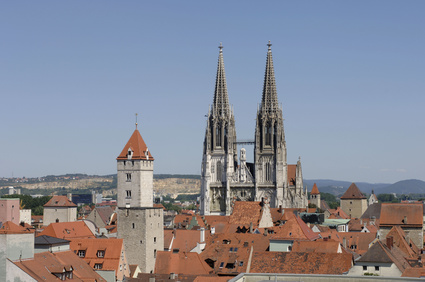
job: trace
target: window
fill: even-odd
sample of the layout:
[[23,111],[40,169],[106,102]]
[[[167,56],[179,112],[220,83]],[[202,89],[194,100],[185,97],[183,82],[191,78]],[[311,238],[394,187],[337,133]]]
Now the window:
[[131,173],[127,173],[126,175],[127,179],[126,180],[127,182],[131,182]]
[[223,268],[224,264],[224,262],[221,262],[219,267],[222,268]]
[[271,123],[269,122],[267,122],[265,130],[265,145],[267,146],[271,146],[271,138],[272,132]]
[[97,253],[97,257],[102,258],[103,258],[105,254],[105,250],[98,250]]
[[154,243],[156,243],[156,237],[154,237]]
[[216,129],[216,145],[217,147],[221,147],[221,129],[222,128],[218,127]]
[[79,250],[78,252],[78,256],[81,257],[85,257],[85,255],[86,251],[84,250]]
[[102,269],[103,268],[103,264],[101,263],[97,263],[94,265],[94,269]]
[[131,199],[131,190],[126,190],[126,199]]
[[375,266],[375,271],[379,271],[380,269],[380,267],[379,266]]
[[231,247],[229,251],[229,252],[233,252],[233,247]]
[[363,271],[367,271],[367,266],[363,266]]
[[217,182],[221,182],[222,180],[222,165],[221,161],[218,161],[217,164],[216,180]]
[[158,250],[154,249],[154,258],[156,258],[157,251]]
[[243,261],[240,261],[239,264],[239,266],[243,266]]

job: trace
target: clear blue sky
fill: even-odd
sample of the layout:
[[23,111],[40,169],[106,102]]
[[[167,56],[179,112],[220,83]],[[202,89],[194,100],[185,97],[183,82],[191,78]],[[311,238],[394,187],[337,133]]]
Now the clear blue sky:
[[218,44],[222,42],[230,103],[234,106],[238,139],[253,139],[257,105],[260,101],[266,60],[267,42],[271,39],[279,100],[283,105],[288,156],[288,163],[295,163],[301,155],[304,178],[393,183],[400,180],[413,178],[425,180],[425,97],[425,1],[1,1],[0,6],[0,90],[1,100],[0,123],[0,176],[31,177],[66,173],[111,174],[116,172],[116,158],[134,130],[135,113],[139,113],[139,129],[155,159],[155,173],[199,174],[208,107],[212,103],[218,54]]

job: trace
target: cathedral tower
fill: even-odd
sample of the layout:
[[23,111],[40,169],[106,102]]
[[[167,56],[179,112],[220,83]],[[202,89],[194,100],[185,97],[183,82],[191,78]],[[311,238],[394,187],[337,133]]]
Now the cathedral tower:
[[137,264],[144,273],[154,272],[156,253],[163,250],[163,209],[153,207],[153,176],[154,160],[140,133],[137,129],[137,122],[136,129],[125,146],[120,154],[117,158],[117,170],[118,222],[118,238],[124,238],[124,245],[129,264]]
[[271,48],[271,45],[269,41],[268,48],[266,66],[261,104],[260,105],[257,112],[255,136],[255,147],[254,151],[255,167],[255,192],[257,201],[266,197],[269,199],[271,207],[276,207],[284,204],[282,202],[285,192],[285,185],[287,181],[287,158],[285,137],[284,133],[282,108],[279,104],[277,94],[274,71]]
[[213,103],[208,113],[207,120],[203,151],[203,156],[201,178],[201,210],[203,214],[230,214],[230,184],[231,180],[234,176],[237,163],[237,152],[235,122],[233,114],[229,104],[223,57],[223,47],[220,43],[215,89]]

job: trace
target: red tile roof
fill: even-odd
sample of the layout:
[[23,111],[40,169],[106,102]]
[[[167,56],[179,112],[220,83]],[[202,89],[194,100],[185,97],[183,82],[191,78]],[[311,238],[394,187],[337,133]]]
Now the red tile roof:
[[312,192],[311,190],[310,194],[315,195],[320,194],[320,193],[316,184],[315,182],[312,189]]
[[133,133],[129,140],[118,157],[117,156],[117,160],[126,160],[128,159],[127,155],[130,148],[133,152],[131,159],[134,160],[147,160],[146,155],[146,151],[148,151],[149,160],[154,160],[143,139],[139,131],[136,129]]
[[56,196],[58,195],[54,196],[43,206],[46,207],[77,207],[76,203],[75,205],[71,200],[69,200],[67,196]]
[[250,273],[284,273],[307,274],[338,274],[340,275],[348,271],[352,266],[352,255],[345,253],[336,254],[332,253],[314,253],[292,252],[264,252],[260,253],[254,253],[250,270]]
[[[169,241],[169,235],[165,235],[165,234],[170,232],[171,231],[171,234],[174,238],[175,233],[175,237],[172,241],[172,250],[176,250],[177,249],[181,252],[189,252],[198,245],[196,244],[201,242],[200,241],[200,235],[201,231],[199,230],[195,230],[175,229],[177,230],[165,230],[164,233],[164,247],[165,247],[169,248],[169,244],[166,246],[166,240]],[[205,231],[205,235],[210,233]]]
[[[208,261],[213,268],[215,274],[231,274],[233,275],[238,273],[245,272],[248,264],[251,248],[255,251],[266,251],[269,246],[269,241],[268,237],[261,234],[239,233],[228,233],[224,234],[215,234],[208,238],[206,248],[200,255],[203,260]],[[226,268],[227,264],[234,264],[234,268]]]
[[274,232],[270,235],[270,239],[279,240],[299,240],[304,241],[302,240],[311,241],[320,238],[318,234],[314,232],[297,216],[294,215],[282,225],[273,227],[267,230]]
[[212,270],[206,263],[197,253],[193,252],[184,252],[176,253],[164,251],[158,251],[157,254],[154,273],[159,274],[170,274],[170,273],[191,275],[192,274],[198,275],[209,274]]
[[17,234],[30,233],[34,233],[34,230],[33,230],[28,227],[24,227],[16,224],[11,221],[7,221],[3,223],[0,229],[0,234]]
[[343,195],[342,197],[341,195],[341,199],[366,199],[366,198],[355,184],[356,183],[352,183]]
[[291,164],[293,165],[287,165],[287,180],[290,186],[291,185],[295,185],[296,183],[296,169],[297,165]]
[[45,235],[58,238],[65,239],[74,239],[95,238],[94,234],[90,230],[87,226],[83,221],[78,221],[74,222],[66,222],[52,223],[45,228],[38,236]]
[[385,227],[397,225],[401,225],[403,227],[422,227],[423,223],[423,204],[412,204],[390,203],[382,203],[381,209],[380,226]]
[[[85,257],[83,258],[93,269],[97,263],[102,263],[102,270],[115,270],[115,274],[119,272],[120,260],[122,254],[123,248],[123,239],[110,238],[108,239],[101,239],[94,238],[90,239],[72,239],[70,243],[70,249],[74,251],[74,253],[78,253],[79,250],[85,250]],[[103,257],[98,257],[98,251],[104,251]],[[129,273],[127,270],[127,277]]]
[[71,251],[63,251],[61,252],[43,252],[34,254],[34,259],[21,260],[12,262],[37,281],[61,281],[51,272],[57,272],[61,273],[65,270],[69,270],[72,265],[73,280],[79,281],[107,281],[93,270],[86,262]]
[[306,252],[327,253],[338,253],[338,251],[341,251],[340,244],[338,241],[330,240],[325,241],[323,240],[319,240],[315,241],[295,241],[292,246],[292,252]]
[[231,224],[243,226],[249,226],[252,222],[254,227],[258,226],[259,222],[261,218],[262,210],[262,203],[258,201],[236,201],[234,204],[233,211],[230,217],[229,223]]

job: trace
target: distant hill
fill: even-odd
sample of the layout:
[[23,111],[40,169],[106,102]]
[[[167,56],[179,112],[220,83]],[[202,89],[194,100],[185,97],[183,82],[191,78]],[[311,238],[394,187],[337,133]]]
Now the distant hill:
[[425,194],[425,182],[420,180],[415,179],[411,179],[409,180],[403,180],[387,186],[377,189],[375,189],[375,194],[387,193],[406,194],[413,194],[411,193],[420,194]]
[[[319,179],[308,180],[304,179],[304,185],[308,185],[307,186],[310,192],[315,182],[318,187],[320,192],[330,193],[336,196],[342,196],[348,188],[353,182],[345,181],[331,180],[327,179],[323,180]],[[372,184],[374,183],[360,182],[355,182],[356,186],[365,194],[370,194],[373,189],[376,195],[378,189],[382,189],[391,185],[392,184],[386,183],[378,183]],[[379,193],[384,193],[383,191]]]
[[[405,180],[397,182],[393,184],[385,183],[377,183],[355,182],[358,188],[365,194],[369,195],[373,189],[375,194],[389,193],[404,194],[425,194],[425,182],[420,180],[412,179],[410,180]],[[311,191],[312,187],[315,182],[318,187],[320,192],[330,193],[336,196],[340,197],[348,188],[352,182],[345,181],[329,180],[330,179],[322,180],[318,179],[308,180],[304,179],[304,185],[307,185],[309,191]]]

